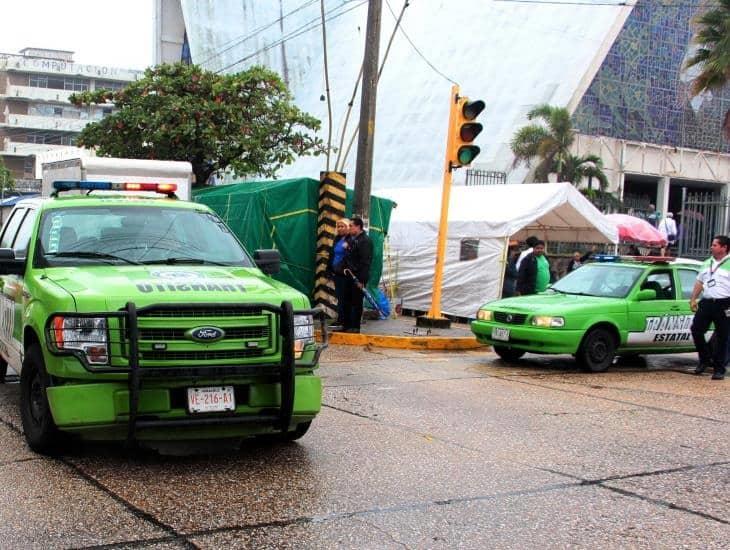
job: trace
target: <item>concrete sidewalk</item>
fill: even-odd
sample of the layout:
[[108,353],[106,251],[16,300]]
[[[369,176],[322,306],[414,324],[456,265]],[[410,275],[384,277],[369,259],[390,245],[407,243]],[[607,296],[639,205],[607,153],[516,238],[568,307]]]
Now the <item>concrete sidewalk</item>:
[[329,331],[329,340],[331,344],[346,345],[369,345],[377,347],[406,349],[443,350],[462,350],[486,347],[478,342],[467,324],[453,323],[449,329],[422,328],[416,326],[416,318],[408,316],[399,316],[395,318],[390,318],[383,320],[364,320],[359,334]]

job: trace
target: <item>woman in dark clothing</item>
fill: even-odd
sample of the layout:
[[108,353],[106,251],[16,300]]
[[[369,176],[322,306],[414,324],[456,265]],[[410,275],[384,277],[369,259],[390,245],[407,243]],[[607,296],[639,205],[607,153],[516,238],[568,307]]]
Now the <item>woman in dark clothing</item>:
[[502,291],[502,298],[505,298],[515,296],[517,279],[518,273],[516,264],[520,254],[517,246],[511,246],[508,248],[507,261],[505,268]]

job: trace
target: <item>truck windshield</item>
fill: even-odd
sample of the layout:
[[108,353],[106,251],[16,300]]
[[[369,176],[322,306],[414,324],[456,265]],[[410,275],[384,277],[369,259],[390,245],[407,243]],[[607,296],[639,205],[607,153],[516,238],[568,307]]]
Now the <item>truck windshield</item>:
[[627,296],[629,292],[643,271],[641,267],[616,264],[605,264],[597,263],[582,266],[567,275],[552,286],[553,290],[566,294],[587,295],[601,297],[623,298]]
[[247,253],[219,217],[209,212],[178,208],[155,208],[132,206],[90,206],[84,207],[54,209],[45,212],[41,222],[39,241],[39,264],[51,267],[55,266],[137,264],[200,264],[250,267],[254,265]]

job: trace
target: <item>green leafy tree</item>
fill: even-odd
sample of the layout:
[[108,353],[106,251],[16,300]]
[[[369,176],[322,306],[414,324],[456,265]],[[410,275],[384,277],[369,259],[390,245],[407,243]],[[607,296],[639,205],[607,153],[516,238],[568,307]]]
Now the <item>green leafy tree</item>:
[[[716,6],[703,13],[696,21],[699,28],[694,40],[699,46],[696,52],[686,63],[687,68],[698,66],[700,72],[694,79],[692,83],[692,94],[696,96],[704,91],[719,90],[727,84],[730,77],[730,0],[716,0]],[[730,111],[726,111],[723,126],[727,139],[730,139]]]
[[72,95],[70,99],[77,106],[95,104],[114,104],[115,112],[100,121],[87,125],[77,138],[77,145],[96,148],[99,156],[164,160],[186,160],[191,162],[197,185],[204,185],[211,175],[227,168],[239,175],[259,175],[272,178],[280,168],[293,162],[297,155],[321,154],[325,148],[320,139],[312,134],[321,127],[319,120],[303,112],[295,106],[285,85],[276,73],[262,67],[252,67],[236,74],[222,75],[204,70],[197,66],[179,63],[161,65],[146,70],[143,78],[118,91],[101,89]]
[[11,191],[15,188],[15,182],[11,172],[4,164],[0,158],[0,193],[4,194]]
[[510,145],[515,158],[514,167],[524,162],[529,168],[536,159],[535,176],[536,181],[547,181],[549,173],[556,173],[559,181],[568,181],[577,186],[585,177],[591,182],[595,178],[601,191],[607,187],[608,180],[603,170],[602,160],[596,155],[575,156],[569,151],[575,140],[575,131],[567,108],[540,104],[527,113],[528,120],[541,120],[540,124],[530,124],[518,130],[515,134]]

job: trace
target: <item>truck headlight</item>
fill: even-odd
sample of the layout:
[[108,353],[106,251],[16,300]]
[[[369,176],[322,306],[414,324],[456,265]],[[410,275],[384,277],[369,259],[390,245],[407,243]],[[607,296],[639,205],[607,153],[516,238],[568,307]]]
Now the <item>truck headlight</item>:
[[78,350],[84,353],[89,364],[108,364],[108,341],[107,320],[103,317],[86,317],[58,316],[53,318],[52,325],[55,346],[60,350]]
[[554,328],[564,327],[565,322],[563,317],[543,316],[534,316],[531,321],[531,325],[539,327]]
[[314,333],[314,321],[312,315],[294,315],[293,319],[294,327],[294,344],[295,358],[300,358],[306,345],[311,344],[315,342]]
[[488,321],[492,321],[493,319],[493,312],[489,310],[479,310],[477,313],[477,319],[479,320]]

